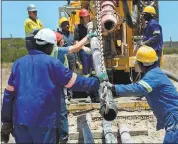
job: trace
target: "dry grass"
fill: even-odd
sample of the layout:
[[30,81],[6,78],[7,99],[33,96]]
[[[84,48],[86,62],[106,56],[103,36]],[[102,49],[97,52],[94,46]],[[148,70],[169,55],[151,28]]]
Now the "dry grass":
[[175,54],[171,55],[164,55],[164,63],[162,69],[164,69],[177,75],[178,75],[178,54]]

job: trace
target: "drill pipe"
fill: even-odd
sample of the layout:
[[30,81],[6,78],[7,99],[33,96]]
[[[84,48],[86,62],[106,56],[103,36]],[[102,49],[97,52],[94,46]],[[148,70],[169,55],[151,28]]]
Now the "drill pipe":
[[84,144],[91,143],[92,144],[96,143],[94,141],[94,139],[91,132],[90,128],[87,121],[88,118],[87,115],[83,115],[79,117],[78,118],[80,122],[80,129],[82,133],[84,142]]
[[122,144],[127,143],[132,144],[133,142],[130,135],[128,127],[124,124],[119,124],[119,131]]
[[[114,120],[116,118],[118,110],[113,98],[111,90],[108,89],[107,94],[106,100],[107,104],[106,106],[106,103],[102,100],[101,99],[101,93],[99,89],[100,99],[100,106],[101,104],[100,111],[101,115],[105,120],[110,121]],[[99,41],[97,37],[93,37],[92,39],[91,37],[90,45],[91,45],[93,61],[96,74],[96,76],[99,76],[102,72],[101,67],[101,63],[100,46]],[[108,112],[106,114],[106,109],[109,108]],[[106,69],[104,69],[105,74],[106,73]]]
[[117,144],[117,140],[112,132],[112,126],[111,122],[104,120],[102,122],[103,128],[105,139],[105,143],[108,144]]

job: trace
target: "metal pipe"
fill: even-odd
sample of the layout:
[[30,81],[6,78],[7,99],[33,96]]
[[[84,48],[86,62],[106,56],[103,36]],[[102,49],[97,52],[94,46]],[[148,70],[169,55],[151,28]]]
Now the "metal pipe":
[[93,137],[89,126],[87,120],[90,119],[88,114],[87,116],[85,115],[83,115],[79,117],[80,127],[80,129],[82,133],[84,141],[84,144],[90,143],[92,144],[96,143],[94,141],[94,138]]
[[117,144],[117,140],[114,135],[112,131],[112,126],[111,122],[104,120],[102,122],[104,135],[105,139],[105,143],[108,144]]
[[[108,88],[107,94],[107,98],[106,100],[107,104],[105,103],[103,102],[105,101],[100,101],[101,108],[100,107],[100,112],[103,118],[108,121],[111,121],[115,119],[117,115],[118,110],[113,98],[112,93]],[[99,41],[97,37],[92,37],[90,43],[92,51],[93,61],[96,74],[96,76],[98,76],[102,73],[101,66],[101,62],[102,64],[101,60],[100,47]],[[108,109],[108,111],[106,114],[106,109]],[[99,90],[99,94],[101,94],[101,93]],[[103,70],[106,72],[106,69]],[[100,96],[100,100],[101,100],[101,95]]]
[[177,76],[174,74],[165,70],[162,71],[171,79],[177,82],[178,82],[178,76]]
[[114,1],[101,1],[101,21],[103,32],[111,32],[115,29],[117,25],[119,20],[115,10],[115,6]]
[[128,127],[124,124],[119,124],[119,131],[122,144],[127,143],[132,144],[133,142],[130,135]]

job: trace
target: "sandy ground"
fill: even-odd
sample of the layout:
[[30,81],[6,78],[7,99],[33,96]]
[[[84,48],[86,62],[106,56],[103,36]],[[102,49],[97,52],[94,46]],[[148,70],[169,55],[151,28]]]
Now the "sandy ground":
[[[154,117],[153,118],[143,119],[145,120],[137,119],[117,119],[113,121],[113,127],[116,129],[118,129],[118,124],[121,123],[125,123],[131,131],[132,130],[147,129],[148,131],[148,136],[144,135],[136,136],[132,137],[133,141],[136,143],[162,143],[163,141],[164,134],[164,130],[156,131],[155,125],[156,127],[156,121]],[[170,71],[178,75],[178,70],[177,72],[178,66],[178,55],[168,55],[164,56],[164,62],[163,69]],[[2,85],[1,86],[1,92],[3,91],[6,85],[8,77],[9,77],[10,73],[11,64],[5,64],[3,65],[2,66],[2,71],[1,69],[2,74],[1,81]],[[70,132],[76,132],[77,130],[77,114],[71,114],[70,112],[69,117],[69,126]],[[91,121],[90,125],[92,130],[97,130],[102,129],[101,122],[102,121],[96,120],[92,121]],[[124,111],[119,113],[130,115],[128,114],[136,114],[140,113],[147,114],[153,113],[149,111],[145,111],[137,112],[139,111],[133,112],[128,112]],[[121,102],[131,101],[135,101],[135,100],[134,96],[133,98],[122,98],[116,99]],[[97,110],[90,112],[90,113],[92,117],[96,117],[100,116],[99,112]],[[15,142],[13,138],[11,136],[10,141],[10,143],[14,143]],[[173,83],[178,90],[178,83],[173,82]]]

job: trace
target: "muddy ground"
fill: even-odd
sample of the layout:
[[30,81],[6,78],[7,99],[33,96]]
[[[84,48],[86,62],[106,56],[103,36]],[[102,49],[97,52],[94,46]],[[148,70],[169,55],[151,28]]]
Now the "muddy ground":
[[[164,132],[165,134],[164,130],[156,131],[156,121],[154,116],[153,118],[143,119],[117,119],[113,121],[113,127],[114,129],[118,129],[118,125],[119,123],[123,123],[127,124],[128,128],[131,130],[139,130],[144,129],[148,130],[148,135],[141,135],[132,137],[133,141],[136,143],[161,143],[163,142]],[[163,69],[167,70],[176,74],[177,76],[178,74],[178,70],[177,72],[178,66],[178,55],[165,55],[164,58],[164,62]],[[2,71],[1,78],[1,90],[3,91],[4,87],[5,88],[8,77],[9,77],[11,64],[4,64],[3,63],[1,73]],[[77,114],[71,114],[70,112],[69,117],[69,126],[70,132],[76,132],[77,130]],[[90,125],[92,130],[102,130],[101,121],[99,120],[92,120]],[[124,115],[135,114],[149,114],[153,112],[149,111],[143,111],[129,112],[123,111],[118,113]],[[133,98],[121,98],[117,99],[117,101],[122,102],[130,101],[134,101],[135,100],[134,96]],[[92,117],[99,117],[100,115],[98,111],[96,110],[92,111],[90,113]],[[176,88],[178,89],[178,83],[173,82]],[[11,136],[10,143],[12,143],[15,141],[14,140]]]

